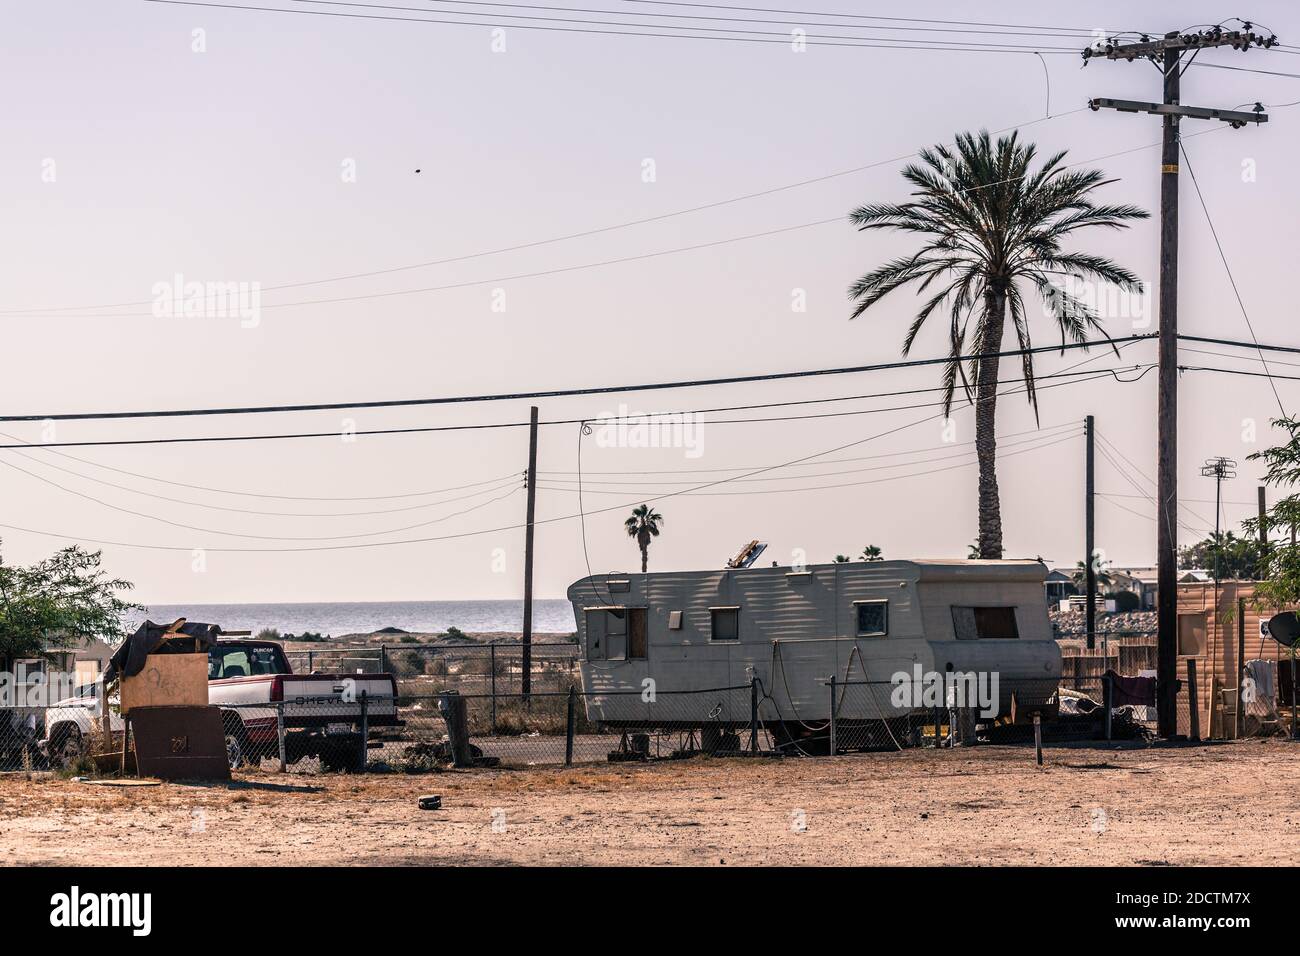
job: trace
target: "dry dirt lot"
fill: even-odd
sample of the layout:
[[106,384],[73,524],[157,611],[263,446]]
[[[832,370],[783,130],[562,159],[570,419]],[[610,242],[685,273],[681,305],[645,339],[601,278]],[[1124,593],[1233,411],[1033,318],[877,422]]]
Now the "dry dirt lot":
[[[846,756],[833,759],[703,759],[637,766],[607,765],[560,769],[454,771],[420,776],[283,776],[266,773],[240,775],[232,785],[100,786],[57,779],[0,778],[0,862],[11,864],[157,864],[269,865],[282,864],[1137,864],[1296,864],[1300,859],[1300,747],[1277,739],[1200,747],[1058,748],[1049,751],[1045,768],[1035,768],[1030,750],[1006,747]],[[420,811],[415,800],[428,792],[442,795],[443,810]]]

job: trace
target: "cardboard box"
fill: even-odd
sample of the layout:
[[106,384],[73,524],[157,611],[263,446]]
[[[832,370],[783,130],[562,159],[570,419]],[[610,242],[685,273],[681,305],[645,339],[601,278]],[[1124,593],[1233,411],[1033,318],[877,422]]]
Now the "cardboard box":
[[121,683],[121,713],[126,716],[134,706],[208,706],[208,658],[207,654],[182,653],[148,655],[144,668],[137,675],[124,677]]

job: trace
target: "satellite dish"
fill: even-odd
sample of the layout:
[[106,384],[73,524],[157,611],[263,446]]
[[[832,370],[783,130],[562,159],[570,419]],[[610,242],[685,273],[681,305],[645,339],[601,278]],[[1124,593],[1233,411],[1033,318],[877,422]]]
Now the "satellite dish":
[[1300,620],[1295,612],[1283,612],[1269,619],[1267,626],[1268,635],[1284,646],[1290,647],[1295,645],[1300,638]]

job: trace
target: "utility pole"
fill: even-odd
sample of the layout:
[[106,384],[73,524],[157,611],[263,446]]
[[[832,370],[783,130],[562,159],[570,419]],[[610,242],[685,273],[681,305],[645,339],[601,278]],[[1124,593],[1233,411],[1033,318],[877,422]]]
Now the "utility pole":
[[1090,415],[1085,417],[1086,462],[1085,493],[1085,538],[1086,556],[1085,560],[1086,604],[1086,647],[1090,650],[1095,649],[1096,617],[1096,599],[1097,585],[1095,539],[1094,428],[1094,417]]
[[1217,607],[1217,591],[1220,578],[1220,558],[1222,551],[1222,543],[1220,539],[1221,489],[1223,480],[1236,477],[1237,461],[1227,458],[1219,457],[1206,460],[1201,469],[1201,476],[1214,478],[1216,482],[1215,515],[1215,524],[1213,544],[1214,550],[1214,566],[1213,571],[1216,588],[1216,609]]
[[526,508],[526,529],[524,575],[524,599],[521,660],[521,694],[527,700],[531,695],[531,681],[533,606],[534,525],[535,515],[537,450],[538,444],[538,407],[532,406],[530,412],[528,467],[526,478],[527,501]]
[[1267,48],[1277,44],[1277,37],[1257,35],[1249,22],[1241,30],[1227,31],[1218,26],[1201,32],[1171,32],[1156,40],[1142,35],[1137,42],[1100,41],[1082,52],[1085,64],[1093,58],[1132,61],[1138,58],[1152,62],[1162,73],[1163,102],[1156,103],[1098,98],[1089,100],[1090,108],[1159,115],[1163,118],[1161,167],[1158,377],[1157,518],[1157,719],[1159,736],[1167,738],[1176,736],[1177,670],[1177,596],[1176,592],[1177,538],[1177,307],[1179,124],[1181,117],[1226,121],[1235,128],[1268,121],[1261,106],[1250,112],[1182,106],[1180,84],[1184,57],[1190,53],[1189,64],[1203,49],[1226,46],[1243,51],[1255,46]]

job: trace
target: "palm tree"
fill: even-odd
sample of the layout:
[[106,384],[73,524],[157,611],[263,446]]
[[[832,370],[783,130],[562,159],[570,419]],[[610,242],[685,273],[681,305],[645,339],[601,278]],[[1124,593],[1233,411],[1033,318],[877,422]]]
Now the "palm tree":
[[867,545],[864,549],[861,556],[862,560],[869,562],[878,562],[883,560],[883,553],[880,547],[873,545]]
[[648,505],[643,504],[634,508],[631,515],[625,522],[625,528],[629,536],[636,539],[641,555],[641,573],[646,573],[648,565],[648,550],[651,538],[660,535],[660,525],[664,520],[662,515],[650,509]]
[[833,560],[833,563],[849,563],[851,559],[847,556],[842,554],[836,554]]
[[[959,379],[965,398],[975,404],[975,439],[979,470],[979,558],[1002,558],[1002,527],[996,468],[995,409],[1004,330],[1009,313],[1020,350],[1031,348],[1026,294],[1041,296],[1063,340],[1084,341],[1093,330],[1108,339],[1095,312],[1059,284],[1067,277],[1113,283],[1126,291],[1141,291],[1142,285],[1134,274],[1103,256],[1061,250],[1060,241],[1082,227],[1126,228],[1131,220],[1146,218],[1149,213],[1132,205],[1094,204],[1090,194],[1111,182],[1098,170],[1071,170],[1063,164],[1065,152],[1058,152],[1033,170],[1036,146],[1019,143],[1015,132],[992,143],[986,131],[958,135],[954,147],[939,145],[918,154],[921,162],[906,166],[902,175],[914,188],[910,202],[866,205],[853,210],[849,220],[860,229],[893,229],[926,237],[919,251],[887,262],[858,279],[849,289],[854,319],[891,292],[915,281],[919,292],[930,292],[906,333],[902,351],[906,357],[926,320],[939,309],[947,313],[950,355],[944,371],[944,414],[948,416]],[[1032,356],[1025,352],[1020,360],[1027,398],[1038,417]],[[960,358],[969,352],[976,353],[964,367]]]
[[[1102,560],[1097,562],[1097,566],[1095,570],[1095,580],[1099,588],[1108,588],[1113,585],[1114,579],[1109,569],[1111,565],[1109,561]],[[1081,593],[1086,586],[1087,569],[1084,561],[1078,561],[1071,576],[1072,582]]]

